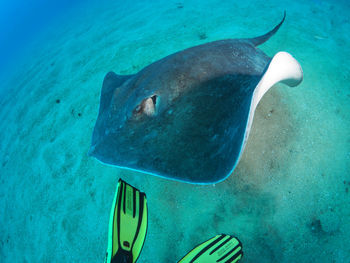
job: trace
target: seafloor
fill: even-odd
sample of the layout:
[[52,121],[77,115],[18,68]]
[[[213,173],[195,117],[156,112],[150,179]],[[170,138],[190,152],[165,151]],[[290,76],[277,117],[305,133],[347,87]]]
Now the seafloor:
[[[78,8],[54,24],[34,42],[31,48],[6,74],[1,82],[0,141],[0,262],[103,262],[107,241],[107,230],[110,207],[117,182],[120,177],[147,193],[149,209],[149,224],[146,242],[138,262],[175,262],[195,245],[218,233],[235,234],[243,243],[245,256],[242,262],[349,262],[350,254],[350,72],[349,3],[345,1],[276,1],[225,1],[203,0],[176,1],[111,1]],[[215,185],[201,186],[171,181],[153,176],[106,166],[87,155],[91,136],[99,105],[99,95],[104,76],[110,69],[120,74],[134,73],[154,61],[181,49],[215,40],[227,38],[253,37],[265,33],[280,21],[285,9],[288,18],[278,33],[261,47],[270,57],[279,50],[288,51],[296,57],[304,69],[304,82],[296,88],[278,85],[266,94],[258,106],[247,147],[237,168],[228,179]]]

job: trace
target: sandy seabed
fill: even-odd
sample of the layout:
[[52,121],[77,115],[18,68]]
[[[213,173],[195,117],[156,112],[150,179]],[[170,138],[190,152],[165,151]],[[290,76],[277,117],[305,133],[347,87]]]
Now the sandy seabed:
[[[345,1],[213,1],[177,1],[133,1],[121,4],[116,1],[83,6],[49,27],[47,31],[34,42],[30,52],[18,62],[18,66],[7,73],[2,83],[0,120],[0,262],[103,262],[107,243],[107,230],[110,208],[117,182],[120,177],[147,193],[149,212],[148,234],[139,262],[175,262],[196,245],[218,233],[235,234],[242,242],[245,255],[242,262],[349,262],[350,254],[350,73],[349,4]],[[112,70],[120,74],[130,74],[167,55],[185,48],[219,39],[255,37],[268,31],[280,21],[285,9],[288,17],[277,34],[261,47],[270,57],[280,50],[288,51],[296,57],[303,67],[305,81],[295,89],[279,84],[266,94],[257,108],[250,137],[241,161],[232,175],[224,181],[215,185],[201,186],[177,182],[107,166],[88,156],[91,136],[98,111],[100,89],[105,74]]]

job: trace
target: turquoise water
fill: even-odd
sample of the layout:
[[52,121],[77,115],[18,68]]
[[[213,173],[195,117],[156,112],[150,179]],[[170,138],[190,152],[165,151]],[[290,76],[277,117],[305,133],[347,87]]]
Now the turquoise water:
[[[107,241],[107,232],[110,207],[117,182],[120,177],[148,194],[149,223],[146,241],[138,262],[175,262],[197,244],[220,232],[235,235],[242,241],[245,255],[242,262],[348,262],[350,255],[350,137],[350,73],[349,4],[345,1],[207,1],[133,1],[126,3],[111,1],[84,4],[64,9],[31,38],[18,54],[1,72],[0,183],[0,262],[103,262]],[[120,74],[130,74],[165,56],[188,47],[220,39],[255,37],[268,31],[281,19],[284,10],[288,11],[286,20],[277,34],[260,48],[271,57],[280,50],[289,52],[303,65],[304,81],[295,89],[279,84],[267,93],[258,106],[247,146],[235,171],[228,179],[215,185],[199,186],[166,180],[149,175],[108,167],[87,156],[92,132],[98,111],[99,96],[105,74],[112,70]]]

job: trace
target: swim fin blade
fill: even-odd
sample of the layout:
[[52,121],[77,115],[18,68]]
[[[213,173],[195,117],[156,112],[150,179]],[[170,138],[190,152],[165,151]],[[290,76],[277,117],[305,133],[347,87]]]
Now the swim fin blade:
[[134,187],[119,179],[110,215],[109,223],[108,246],[106,256],[106,263],[135,263],[139,257],[145,240],[147,229],[147,202],[145,194]]
[[193,249],[177,263],[212,263],[216,262],[229,263],[235,263],[239,261],[243,256],[242,245],[240,241],[236,238],[230,235],[220,234],[204,242]]

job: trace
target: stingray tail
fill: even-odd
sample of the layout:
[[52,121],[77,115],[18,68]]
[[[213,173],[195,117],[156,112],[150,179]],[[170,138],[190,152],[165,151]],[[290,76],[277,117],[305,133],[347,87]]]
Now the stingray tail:
[[277,26],[267,33],[261,36],[254,38],[248,40],[255,46],[257,46],[263,44],[265,42],[272,36],[277,32],[283,23],[286,17],[286,11],[284,11],[284,15],[282,20],[281,21]]

